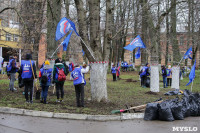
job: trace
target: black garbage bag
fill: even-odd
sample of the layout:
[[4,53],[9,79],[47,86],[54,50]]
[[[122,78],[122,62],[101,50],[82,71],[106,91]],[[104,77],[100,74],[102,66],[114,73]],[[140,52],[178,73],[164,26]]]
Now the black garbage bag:
[[146,82],[146,87],[150,87],[150,77],[147,77]]
[[198,116],[199,112],[199,103],[198,98],[199,100],[199,94],[198,93],[194,93],[189,96],[190,112],[190,115],[193,116]]
[[174,91],[169,91],[163,95],[170,95],[168,96],[177,95],[179,94],[179,89],[175,89]]
[[187,89],[186,88],[183,92],[183,93],[185,97],[188,97],[193,93]]
[[157,120],[158,118],[158,106],[157,108],[158,103],[148,103],[146,107],[144,116],[144,120]]
[[172,102],[171,105],[171,109],[173,116],[175,120],[183,120],[184,118],[184,116],[182,110],[182,103],[178,101],[174,102]]
[[158,105],[159,119],[159,120],[168,121],[174,121],[174,118],[171,110],[170,103],[169,101],[165,101],[159,104]]
[[185,95],[182,99],[181,104],[182,102],[182,110],[184,117],[185,119],[185,117],[189,117],[190,115],[190,110],[189,97],[185,97]]

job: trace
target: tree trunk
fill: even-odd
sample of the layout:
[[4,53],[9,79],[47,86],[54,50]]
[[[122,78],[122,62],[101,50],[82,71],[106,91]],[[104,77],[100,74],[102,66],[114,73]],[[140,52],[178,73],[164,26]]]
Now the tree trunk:
[[159,69],[158,65],[154,65],[156,66],[151,66],[151,74],[150,87],[150,91],[155,92],[159,92]]
[[172,68],[172,84],[171,88],[178,89],[179,89],[179,77],[180,71],[180,67],[175,66],[173,67]]
[[91,90],[92,100],[94,101],[98,101],[98,102],[102,101],[106,101],[107,99],[107,85],[106,81],[107,79],[107,75],[108,63],[93,63],[95,64],[91,64],[90,77]]
[[174,7],[171,12],[171,37],[172,41],[170,42],[172,42],[173,56],[173,61],[175,64],[179,64],[178,63],[180,60],[181,59],[179,49],[178,42],[176,34],[176,0],[171,0],[171,7]]

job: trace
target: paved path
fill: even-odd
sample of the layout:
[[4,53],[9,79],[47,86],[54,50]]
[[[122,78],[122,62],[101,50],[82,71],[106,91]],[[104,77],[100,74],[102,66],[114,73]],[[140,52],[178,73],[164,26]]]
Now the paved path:
[[176,121],[172,122],[156,121],[144,121],[141,119],[130,120],[120,121],[112,121],[102,122],[98,121],[76,120],[61,119],[53,118],[44,118],[40,117],[24,116],[12,114],[8,114],[0,113],[0,133],[169,133],[173,131],[173,127],[191,127],[191,129],[195,127],[198,131],[195,132],[199,133],[200,131],[200,117],[189,117],[184,120]]

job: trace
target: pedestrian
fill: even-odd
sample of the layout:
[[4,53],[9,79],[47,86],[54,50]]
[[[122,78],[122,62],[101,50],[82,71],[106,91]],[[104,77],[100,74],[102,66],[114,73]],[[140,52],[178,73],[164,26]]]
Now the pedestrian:
[[151,75],[150,74],[149,69],[150,65],[151,64],[147,63],[146,64],[141,70],[139,74],[140,74],[141,82],[141,86],[144,88],[148,87],[146,86],[147,76]]
[[16,64],[16,56],[11,56],[9,62],[9,63],[6,68],[7,74],[10,80],[9,86],[9,90],[12,91],[12,92],[18,90],[14,88],[14,85],[16,73],[18,70],[18,68]]
[[113,76],[113,81],[116,81],[116,71],[117,69],[113,63],[111,70],[111,72]]
[[171,65],[169,65],[167,71],[167,86],[171,86],[172,82],[172,72]]
[[125,60],[124,65],[124,71],[127,71],[128,69],[128,64]]
[[48,103],[47,100],[48,91],[50,84],[51,86],[51,81],[52,73],[53,69],[51,68],[50,67],[50,63],[47,59],[44,64],[44,67],[41,68],[39,74],[40,84],[42,88],[41,97],[41,103],[47,104]]
[[[64,83],[66,79],[66,75],[67,75],[66,69],[62,63],[61,62],[61,58],[57,58],[55,61],[55,64],[53,70],[53,82],[51,82],[56,84],[56,92],[57,98],[56,102],[61,102],[63,101],[64,93]],[[61,95],[59,94],[60,92],[61,94]]]
[[167,73],[166,68],[163,64],[161,67],[162,69],[163,83],[163,87],[166,88],[167,88]]
[[71,73],[74,69],[74,63],[71,61],[69,64],[69,68],[70,76],[70,80],[72,80]]
[[117,79],[119,79],[120,73],[120,66],[118,64],[116,73]]
[[[30,59],[32,59],[32,55],[30,54],[26,54],[26,56],[25,60],[22,60],[21,63],[20,72],[21,70],[22,74],[21,76],[24,83],[25,89],[25,98],[27,103],[33,103],[33,86],[34,78],[36,82],[37,79],[35,62],[32,60]],[[30,101],[29,99],[28,92],[30,95]]]
[[73,85],[75,86],[76,98],[77,107],[84,107],[84,86],[85,82],[83,74],[87,73],[89,70],[89,66],[88,66],[85,68],[80,67],[78,63],[77,65],[76,63],[74,71],[72,71],[71,75],[73,79]]

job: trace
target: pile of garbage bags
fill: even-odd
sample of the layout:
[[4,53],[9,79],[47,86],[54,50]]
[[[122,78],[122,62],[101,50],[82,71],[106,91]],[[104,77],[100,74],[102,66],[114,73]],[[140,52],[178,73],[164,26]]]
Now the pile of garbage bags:
[[193,116],[200,116],[200,94],[198,93],[193,93],[186,89],[183,93],[184,95],[182,98],[182,99],[177,98],[169,100],[166,100],[160,103],[148,103],[146,107],[144,118],[144,120],[158,120],[167,121],[182,120],[186,117]]

